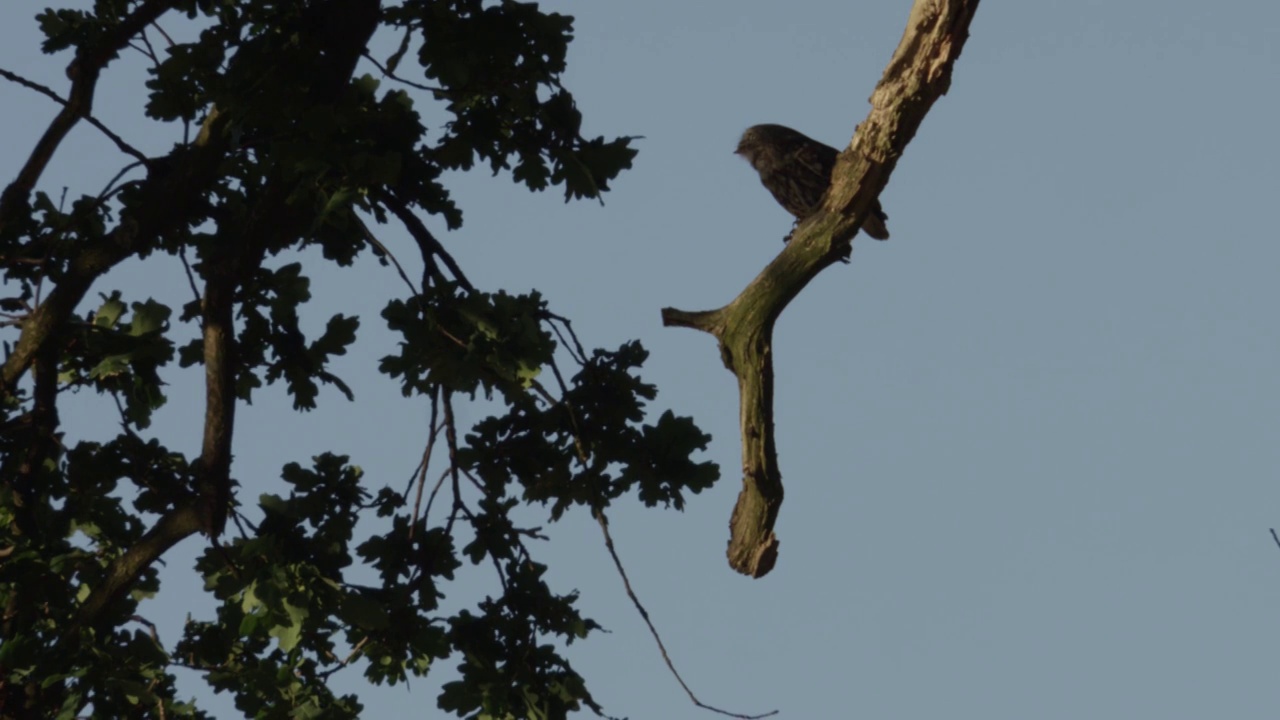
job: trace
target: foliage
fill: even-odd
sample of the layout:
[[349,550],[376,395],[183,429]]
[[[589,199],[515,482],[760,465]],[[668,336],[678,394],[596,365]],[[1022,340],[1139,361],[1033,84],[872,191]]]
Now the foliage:
[[[439,708],[473,718],[558,718],[585,707],[602,712],[562,649],[600,627],[578,610],[576,593],[553,590],[529,545],[540,533],[519,523],[521,508],[546,506],[552,520],[576,509],[596,515],[624,497],[676,508],[718,479],[716,466],[692,459],[710,440],[692,422],[669,413],[645,423],[656,390],[636,375],[647,355],[638,342],[588,352],[538,293],[483,292],[472,285],[421,216],[455,229],[464,217],[442,181],[443,173],[482,164],[536,191],[558,186],[567,199],[599,197],[635,156],[628,139],[584,138],[574,97],[560,84],[573,19],[516,1],[446,0],[97,0],[91,10],[45,10],[39,17],[45,52],[70,54],[63,110],[0,199],[0,246],[7,333],[0,387],[0,572],[0,716],[205,717],[195,703],[177,697],[174,673],[193,670],[214,690],[230,692],[246,717],[339,718],[359,716],[359,698],[330,693],[325,680],[335,672],[362,672],[371,683],[399,684],[452,661],[460,672],[440,691]],[[348,457],[327,453],[281,469],[286,492],[253,498],[231,475],[235,410],[267,385],[281,384],[299,412],[353,391],[328,368],[357,341],[363,319],[338,313],[311,339],[300,328],[312,291],[305,266],[275,258],[314,245],[338,269],[372,257],[389,269],[393,248],[372,229],[395,222],[421,259],[422,275],[388,300],[382,319],[402,340],[378,369],[431,410],[430,441],[417,481],[421,493],[431,457],[448,454],[439,489],[449,513],[429,524],[411,489],[373,488]],[[149,158],[99,124],[130,160],[110,186],[64,203],[36,190],[49,159],[72,127],[89,121],[98,75],[124,51],[150,58],[146,115],[175,140],[170,152]],[[218,605],[216,616],[190,620],[181,639],[168,647],[145,619],[148,598],[164,597],[156,567],[173,544],[198,532],[210,538],[195,570]],[[204,364],[205,426],[198,454],[167,448],[151,426],[167,378]],[[145,288],[95,289],[104,274],[130,258],[150,262],[167,255],[189,263],[195,299],[178,309],[149,298]],[[72,392],[95,393],[119,408],[121,430],[104,442],[69,437],[59,421],[59,399]],[[442,603],[463,563],[492,565],[502,593],[446,612]],[[453,403],[483,397],[493,413],[468,430],[456,427]],[[368,51],[377,31],[401,42],[382,65]],[[161,21],[198,28],[190,42],[170,42]],[[449,118],[441,131],[428,131],[417,108],[424,104]]]

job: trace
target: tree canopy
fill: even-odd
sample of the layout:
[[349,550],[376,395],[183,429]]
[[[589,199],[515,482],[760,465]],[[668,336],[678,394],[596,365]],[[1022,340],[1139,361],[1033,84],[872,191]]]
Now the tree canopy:
[[[574,97],[561,81],[574,20],[529,3],[470,0],[97,0],[90,10],[47,10],[40,14],[44,51],[66,63],[67,86],[51,89],[4,68],[2,76],[62,106],[0,197],[5,356],[0,381],[0,596],[0,717],[168,717],[206,716],[175,689],[175,672],[193,671],[250,717],[356,717],[361,701],[329,691],[325,679],[341,670],[392,685],[448,665],[458,672],[439,692],[438,707],[464,717],[561,717],[583,707],[602,712],[562,649],[600,627],[578,610],[576,593],[551,588],[518,509],[545,507],[550,519],[586,512],[607,528],[604,512],[615,501],[676,508],[719,478],[717,466],[696,457],[710,439],[687,417],[645,414],[657,391],[637,375],[647,355],[639,342],[589,350],[540,294],[474,286],[436,233],[464,222],[445,182],[446,172],[484,168],[536,191],[557,188],[569,200],[599,198],[634,158],[633,138],[585,137]],[[335,412],[353,392],[330,364],[357,342],[363,318],[341,313],[310,324],[311,275],[320,259],[338,269],[375,261],[386,267],[384,322],[401,340],[376,369],[424,407],[422,463],[407,487],[371,486],[355,459],[332,452],[287,463],[279,472],[288,492],[260,493],[234,463],[236,409],[278,384],[298,411]],[[193,572],[219,606],[212,617],[193,617],[171,645],[147,630],[146,604],[166,596],[156,567],[176,543],[199,533],[205,547]],[[46,190],[68,182],[45,173],[72,129],[88,123],[121,152],[120,172],[104,187],[74,187],[67,198]],[[147,129],[107,127],[92,113],[99,80],[124,52],[147,57]],[[183,441],[199,452],[178,451],[151,422],[172,383],[204,383],[203,434]],[[156,299],[147,286],[113,286],[111,272],[127,261],[151,262],[180,258],[192,292],[183,304]],[[92,394],[119,413],[119,430],[107,440],[76,437],[65,430],[59,410],[69,393]],[[500,591],[484,598],[454,598],[451,584],[463,563],[491,566]],[[167,138],[168,152],[144,154],[128,139],[142,132]],[[456,405],[476,400],[485,415],[467,428],[457,419]],[[393,50],[378,56],[377,38]]]

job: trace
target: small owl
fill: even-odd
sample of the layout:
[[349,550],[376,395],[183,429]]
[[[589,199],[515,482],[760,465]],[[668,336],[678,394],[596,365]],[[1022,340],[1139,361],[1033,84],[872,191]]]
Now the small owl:
[[[750,127],[744,133],[735,152],[745,158],[758,173],[764,186],[785,209],[800,221],[817,210],[830,184],[831,176],[838,154],[837,150],[785,126],[773,124],[763,124]],[[863,232],[875,239],[884,240],[890,238],[885,222],[887,218],[877,199],[862,227]]]

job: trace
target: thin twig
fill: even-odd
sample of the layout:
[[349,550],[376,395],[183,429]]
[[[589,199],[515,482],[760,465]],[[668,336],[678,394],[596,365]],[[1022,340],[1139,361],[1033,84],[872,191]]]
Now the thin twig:
[[[695,706],[720,714],[742,720],[757,720],[777,714],[778,710],[756,715],[736,713],[703,703],[693,692],[675,667],[663,642],[646,609],[632,588],[629,578],[619,557],[609,530],[607,517],[602,508],[593,508],[593,515],[602,530],[607,550],[624,585],[625,591],[647,626],[658,647],[668,668]],[[586,450],[581,441],[577,417],[572,405],[566,399],[563,403],[568,413],[579,461],[585,467],[589,465]],[[550,363],[563,396],[567,395],[567,386],[554,361]]]
[[664,660],[670,671],[695,705],[719,714],[744,720],[756,720],[778,714],[777,710],[755,715],[741,714],[728,711],[704,703],[697,698],[676,669],[660,636],[653,624],[646,609],[637,598],[624,568],[617,554],[608,526],[608,522],[602,510],[595,510],[594,515],[604,535],[606,547],[623,582],[626,592],[644,621],[657,644]]
[[[338,665],[330,669],[323,672],[317,673],[316,677],[323,680],[326,680],[338,671],[346,667],[362,652],[362,648],[368,643],[369,637],[365,635],[353,648],[346,658],[339,661]],[[335,655],[329,653],[330,658],[337,659]]]
[[[572,327],[571,321],[569,319],[549,311],[544,310],[541,314],[544,318],[561,323],[570,337],[573,343],[572,349],[576,351],[578,363],[585,365],[588,361],[586,352]],[[551,323],[554,330],[556,327],[555,323]],[[558,329],[556,329],[557,336],[560,336]]]
[[421,294],[421,290],[415,287],[396,257],[372,232],[364,222],[359,217],[355,217],[356,222],[358,222],[366,240],[390,259],[401,277],[413,293],[417,294]]
[[459,510],[465,511],[465,506],[461,503],[459,477],[456,454],[456,429],[451,400],[451,392],[447,391],[443,393],[444,419],[449,462],[448,472],[451,480],[453,495],[453,507],[446,525],[446,533],[451,533],[453,524]]
[[107,184],[99,194],[95,203],[95,209],[100,206],[108,199],[119,192],[123,186],[116,187],[116,183],[126,174],[131,170],[140,166],[146,167],[145,159],[144,161],[130,163],[121,169]]
[[378,193],[377,198],[388,209],[399,218],[419,246],[423,257],[425,267],[438,282],[444,279],[435,264],[435,258],[439,258],[448,268],[457,284],[469,292],[474,292],[475,288],[466,277],[455,260],[405,203],[389,192],[383,191]]
[[168,43],[171,48],[175,46],[176,44],[173,39],[169,36],[157,22],[152,22],[151,26],[155,28]]
[[485,493],[485,489],[483,483],[477,478],[474,475],[471,471],[465,468],[460,470],[464,478],[465,476],[480,493]]
[[1280,546],[1280,536],[1277,535],[1277,532],[1273,527],[1270,532],[1277,545]]
[[445,478],[449,476],[450,470],[446,468],[440,475],[431,493],[428,498],[427,504],[423,515],[424,519],[429,516],[435,498],[443,484]]
[[187,258],[185,250],[186,244],[179,244],[179,257],[183,266],[191,289],[193,293],[194,299],[198,304],[201,300],[201,294],[196,284],[191,266]]
[[[580,429],[575,409],[572,404],[566,400],[561,400],[568,415],[571,426],[573,439],[579,461],[584,468],[588,466],[588,461],[586,449],[582,442]],[[567,397],[569,391],[557,364],[553,358],[549,363],[560,389],[562,398]]]
[[[121,151],[134,157],[144,164],[148,162],[148,158],[91,115],[87,115],[84,119],[107,136]],[[43,94],[66,108],[68,102],[48,87],[27,79],[13,72],[0,68],[0,76],[13,82]]]
[[136,614],[131,616],[131,620],[138,622],[149,628],[149,634],[151,638],[162,651],[164,651],[163,645],[158,636],[157,626],[152,622],[141,616]]
[[401,83],[424,91],[446,95],[450,94],[448,90],[438,87],[431,87],[402,78],[390,70],[377,60],[370,54],[366,52],[363,57],[370,62],[381,71],[384,76]]
[[120,418],[120,424],[123,432],[132,437],[136,438],[136,435],[130,427],[124,406],[121,401],[118,392],[113,389],[110,394],[117,408]]
[[158,66],[160,62],[156,53],[148,37],[145,28],[139,35],[146,49],[144,53],[146,55],[152,60],[154,66]]
[[149,52],[148,45],[139,45],[131,41],[126,45],[130,48],[138,52],[142,55],[152,60],[154,65],[156,60],[153,52]]
[[579,357],[574,348],[568,345],[567,340],[557,324],[553,322],[547,322],[559,340],[560,345],[564,347],[574,361],[581,365],[585,365],[585,357]]
[[435,387],[433,391],[431,408],[430,433],[420,464],[420,471],[418,475],[418,487],[414,503],[412,521],[408,529],[408,539],[412,541],[419,516],[418,514],[430,460],[440,428],[437,423],[438,411],[439,388]]

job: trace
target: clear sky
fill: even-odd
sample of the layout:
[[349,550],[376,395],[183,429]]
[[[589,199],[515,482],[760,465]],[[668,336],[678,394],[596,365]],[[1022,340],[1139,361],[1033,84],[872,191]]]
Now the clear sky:
[[[771,576],[749,581],[726,567],[727,520],[740,484],[737,391],[709,335],[660,327],[660,307],[713,308],[728,302],[779,249],[791,221],[732,150],[746,125],[779,121],[837,146],[847,143],[907,19],[908,1],[550,2],[545,6],[578,17],[568,76],[591,135],[644,135],[635,169],[620,178],[602,206],[531,193],[482,171],[453,182],[467,224],[454,234],[431,222],[477,286],[542,291],[591,348],[638,338],[653,352],[643,376],[660,387],[655,407],[692,415],[715,438],[709,452],[725,477],[681,514],[620,506],[610,515],[621,555],[680,669],[703,701],[745,713],[779,709],[783,718],[1274,718],[1280,706],[1280,554],[1267,529],[1280,523],[1280,244],[1273,226],[1280,188],[1280,5],[1262,0],[983,2],[948,95],[933,108],[882,195],[893,240],[856,240],[852,265],[828,268],[784,313],[775,336],[778,450],[787,493],[778,524],[782,552]],[[266,392],[240,416],[235,470],[245,502],[276,487],[280,464],[328,450],[350,454],[373,486],[403,486],[422,452],[426,409],[373,371],[393,341],[376,313],[401,283],[367,258],[355,271],[332,272],[311,261],[317,298],[307,327],[320,328],[331,313],[360,311],[362,346],[335,367],[359,397],[322,392],[319,412],[295,416],[280,392]],[[594,525],[581,514],[550,528],[552,543],[535,548],[560,589],[580,588],[584,611],[612,631],[571,647],[569,655],[608,712],[633,718],[697,718],[628,602]],[[132,143],[158,154],[177,138],[140,122],[141,59],[134,54],[106,72],[95,113]],[[46,3],[9,2],[0,7],[0,65],[65,91],[65,56],[42,58],[32,15]],[[94,193],[125,162],[97,132],[82,124],[45,176],[42,190]],[[4,82],[0,87],[0,182],[8,182],[57,108],[34,93]],[[170,561],[164,595],[144,608],[172,647],[187,611],[204,618],[209,609],[183,563],[201,547],[192,537]],[[158,429],[176,449],[198,448],[201,389],[175,367]],[[369,717],[433,716],[439,677],[364,695]],[[131,298],[190,299],[177,261],[160,260],[144,274],[125,266],[100,289],[127,284]],[[86,395],[68,430],[97,437],[116,431],[114,409]],[[480,570],[453,591],[453,602],[473,603],[491,580]],[[336,675],[338,689],[362,687],[357,671]],[[231,718],[225,694],[207,707]]]

